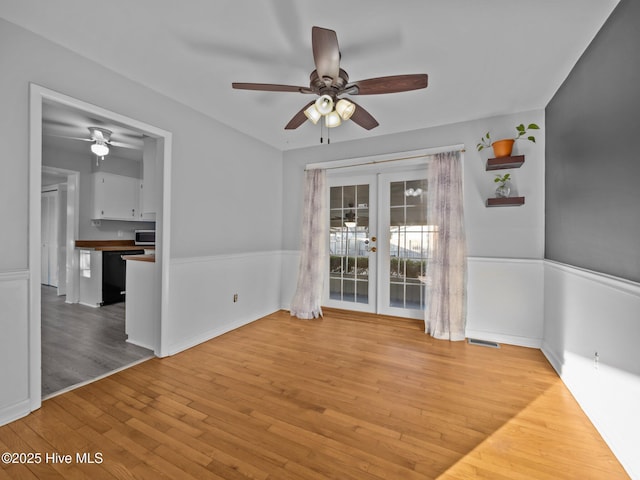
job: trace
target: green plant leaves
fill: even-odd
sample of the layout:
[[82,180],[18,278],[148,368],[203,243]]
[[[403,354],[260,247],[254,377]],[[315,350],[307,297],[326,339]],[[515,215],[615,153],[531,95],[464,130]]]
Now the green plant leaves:
[[485,136],[482,137],[480,143],[477,144],[477,150],[480,151],[486,148],[490,147],[490,135],[488,131]]
[[511,173],[507,173],[502,176],[498,174],[495,175],[494,182],[496,183],[500,183],[504,184],[509,180],[510,180]]

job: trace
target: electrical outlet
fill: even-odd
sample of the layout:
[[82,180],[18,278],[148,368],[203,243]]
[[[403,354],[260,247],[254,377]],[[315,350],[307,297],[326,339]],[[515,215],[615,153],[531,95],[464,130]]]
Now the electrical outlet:
[[235,304],[238,300],[238,295],[236,292],[233,296],[233,301]]

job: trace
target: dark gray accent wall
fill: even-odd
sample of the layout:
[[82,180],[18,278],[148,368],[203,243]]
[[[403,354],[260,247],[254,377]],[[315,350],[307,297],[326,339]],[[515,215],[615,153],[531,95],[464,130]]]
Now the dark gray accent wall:
[[546,157],[545,258],[639,282],[640,276],[640,2],[636,0],[622,0],[546,108]]

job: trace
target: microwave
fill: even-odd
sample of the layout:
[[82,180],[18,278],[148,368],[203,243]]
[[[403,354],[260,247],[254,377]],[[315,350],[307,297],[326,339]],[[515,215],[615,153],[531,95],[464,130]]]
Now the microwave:
[[135,245],[155,245],[156,241],[156,230],[135,230]]

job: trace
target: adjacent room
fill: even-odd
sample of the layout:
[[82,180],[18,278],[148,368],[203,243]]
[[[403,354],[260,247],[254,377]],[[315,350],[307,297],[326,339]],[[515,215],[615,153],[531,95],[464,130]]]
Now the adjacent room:
[[634,139],[640,126],[639,4],[631,0],[374,2],[362,0],[313,4],[287,0],[200,2],[112,2],[104,6],[26,0],[0,3],[0,111],[3,159],[0,245],[0,478],[425,479],[640,478],[640,352],[635,345],[640,337],[640,169]]

